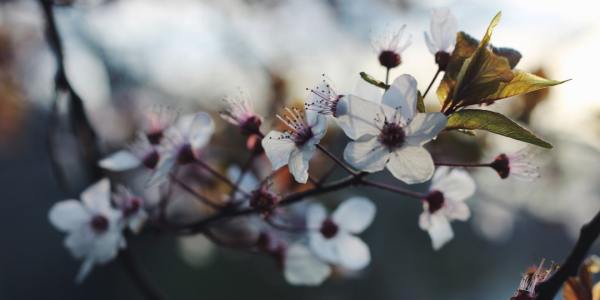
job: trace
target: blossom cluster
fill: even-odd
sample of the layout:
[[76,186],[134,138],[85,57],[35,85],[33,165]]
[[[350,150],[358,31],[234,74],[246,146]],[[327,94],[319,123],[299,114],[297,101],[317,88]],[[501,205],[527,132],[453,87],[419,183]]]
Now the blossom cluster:
[[[373,223],[377,208],[369,198],[351,195],[331,212],[315,198],[351,186],[371,187],[413,198],[422,203],[422,211],[414,222],[429,235],[434,249],[439,250],[453,238],[452,221],[467,221],[471,213],[466,201],[476,193],[476,182],[469,176],[468,168],[485,167],[495,170],[502,179],[512,176],[529,179],[537,176],[537,171],[526,151],[498,155],[492,162],[479,164],[447,164],[436,162],[429,151],[435,139],[446,130],[451,130],[449,120],[453,113],[463,111],[462,101],[446,100],[439,111],[426,111],[415,77],[403,73],[389,83],[363,77],[354,92],[338,93],[326,77],[309,90],[302,109],[295,107],[285,108],[276,118],[280,124],[264,135],[261,129],[267,119],[255,112],[251,101],[245,96],[227,98],[220,116],[245,136],[249,162],[240,167],[230,163],[219,166],[219,156],[209,152],[217,126],[210,113],[202,112],[181,116],[173,110],[164,108],[149,110],[142,128],[130,145],[107,156],[97,163],[106,171],[106,177],[93,184],[81,194],[81,200],[67,200],[57,203],[50,209],[49,219],[56,228],[67,233],[65,244],[74,257],[84,261],[76,280],[82,281],[94,266],[112,261],[126,245],[126,237],[153,229],[176,234],[202,234],[219,246],[245,249],[272,257],[290,284],[319,285],[334,273],[345,274],[362,270],[369,265],[372,256],[369,247],[359,236]],[[441,73],[450,71],[458,31],[456,18],[447,10],[436,10],[432,15],[430,32],[425,34],[425,41]],[[402,64],[402,51],[410,45],[410,41],[402,41],[403,27],[386,41],[378,41],[379,61],[388,73]],[[189,221],[172,212],[176,197],[189,195],[203,207],[201,218]],[[343,132],[348,140],[342,154],[333,154],[322,143],[332,123]],[[156,195],[150,197],[117,180],[119,174],[143,177],[143,190],[157,189]],[[330,172],[324,172],[313,162],[317,159],[328,159],[348,176],[337,180],[329,179]],[[390,185],[369,179],[370,174],[387,170],[397,183]],[[429,189],[423,193],[407,189],[405,186],[429,182]],[[288,174],[295,184],[280,180]]]

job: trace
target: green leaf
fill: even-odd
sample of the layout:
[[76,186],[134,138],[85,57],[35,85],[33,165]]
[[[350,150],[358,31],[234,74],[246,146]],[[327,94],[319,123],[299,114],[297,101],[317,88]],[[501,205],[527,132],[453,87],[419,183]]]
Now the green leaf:
[[417,111],[421,113],[425,113],[426,112],[425,109],[424,99],[420,91],[417,91]]
[[559,81],[547,79],[524,71],[515,70],[513,79],[507,83],[502,83],[496,92],[482,99],[483,101],[488,102],[510,97],[528,93],[563,83],[570,80]]
[[488,47],[494,27],[499,23],[501,13],[498,13],[491,22],[486,32],[477,49],[472,56],[465,60],[456,78],[456,86],[452,98],[452,107],[460,107],[479,103],[480,100],[495,92],[499,87],[501,83],[510,82],[514,77],[508,60],[504,57],[495,55]]
[[387,90],[390,86],[381,81],[380,81],[376,79],[372,76],[364,72],[361,72],[359,73],[362,79],[371,84],[381,88]]
[[466,130],[476,130],[476,129],[488,131],[497,134],[546,148],[552,148],[552,145],[536,136],[530,131],[524,128],[500,113],[484,110],[468,109],[464,109],[450,115],[448,121],[446,129],[451,130],[465,129]]

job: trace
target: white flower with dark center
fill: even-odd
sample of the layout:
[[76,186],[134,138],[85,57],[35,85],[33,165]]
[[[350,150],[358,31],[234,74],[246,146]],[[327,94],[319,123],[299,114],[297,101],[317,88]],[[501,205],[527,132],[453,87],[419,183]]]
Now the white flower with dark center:
[[121,211],[112,207],[110,201],[110,184],[108,179],[104,179],[85,190],[81,196],[81,201],[75,200],[67,200],[56,203],[49,211],[49,220],[56,228],[67,233],[64,243],[74,257],[84,261],[76,278],[76,282],[81,282],[89,273],[95,264],[104,264],[116,257],[119,249],[125,247],[125,240],[122,235],[122,215]]
[[144,133],[151,145],[159,145],[162,141],[166,130],[177,120],[178,116],[178,112],[169,106],[158,105],[145,112],[143,117]]
[[432,11],[430,25],[430,36],[426,31],[424,34],[427,46],[429,50],[435,57],[435,62],[439,65],[440,69],[444,71],[449,61],[450,55],[455,45],[456,35],[458,30],[456,17],[447,9],[436,9]]
[[160,154],[157,146],[151,144],[146,136],[140,135],[134,142],[125,149],[116,152],[104,158],[99,161],[99,166],[107,170],[118,172],[130,170],[143,166],[148,169],[153,170],[157,165],[160,159]]
[[329,217],[323,205],[317,204],[313,204],[308,208],[307,217],[307,227],[309,231],[309,243],[312,250],[319,258],[329,263],[351,270],[358,270],[367,266],[371,259],[369,248],[356,234],[360,234],[370,225],[374,218],[376,209],[372,202],[365,198],[359,197],[354,197],[344,201]]
[[372,43],[373,48],[377,51],[380,64],[389,69],[399,66],[402,62],[401,53],[411,45],[411,35],[403,42],[402,40],[406,26],[404,24],[399,30],[393,31],[389,31],[380,36],[373,38]]
[[285,252],[283,265],[284,269],[284,275],[288,283],[295,285],[315,286],[319,285],[329,277],[331,273],[331,267],[316,256],[309,248],[302,244],[296,243],[287,248]]
[[296,109],[292,109],[286,108],[288,114],[285,117],[277,116],[289,129],[283,132],[277,131],[272,131],[263,138],[262,143],[266,155],[269,159],[272,165],[274,171],[286,165],[297,182],[302,183],[306,183],[308,179],[308,172],[309,162],[314,154],[317,145],[325,134],[327,129],[327,121],[325,116],[314,111],[308,110],[304,116]]
[[511,175],[521,180],[530,181],[540,177],[538,166],[534,162],[534,158],[537,153],[532,148],[526,147],[514,153],[498,155],[490,165],[490,167],[494,169],[502,179],[508,178]]
[[183,165],[191,163],[195,161],[199,158],[201,150],[207,145],[211,138],[215,128],[214,123],[210,115],[205,112],[199,112],[194,114],[184,116],[178,119],[176,123],[166,131],[164,150],[162,154],[159,162],[148,184],[152,185],[162,181],[169,172],[177,165]]
[[148,218],[148,214],[146,210],[144,198],[134,195],[130,190],[123,186],[117,186],[117,192],[112,196],[113,200],[117,207],[117,208],[121,210],[123,217],[129,228],[132,232],[136,233],[140,232],[144,224]]
[[474,194],[475,190],[475,183],[466,171],[459,169],[453,169],[451,170],[447,167],[439,167],[433,177],[431,186],[427,195],[423,200],[423,212],[419,218],[419,224],[420,228],[427,231],[431,238],[433,247],[436,251],[452,239],[454,235],[451,227],[450,222],[454,220],[466,221],[470,216],[470,210],[464,201]]
[[396,178],[410,184],[423,182],[430,179],[434,171],[434,164],[430,154],[422,145],[436,137],[439,132],[445,128],[447,121],[446,115],[439,113],[417,113],[417,82],[411,75],[402,75],[395,79],[391,87],[384,93],[382,103],[378,104],[360,98],[356,96],[352,96],[348,103],[349,116],[352,128],[352,135],[348,136],[356,141],[348,144],[344,152],[344,158],[353,167],[366,172],[377,172],[386,167]]
[[225,120],[233,125],[237,126],[245,134],[255,134],[259,132],[260,125],[262,124],[262,118],[253,111],[253,108],[250,102],[243,92],[237,97],[228,97],[223,99],[226,106],[224,110],[220,112],[220,116]]

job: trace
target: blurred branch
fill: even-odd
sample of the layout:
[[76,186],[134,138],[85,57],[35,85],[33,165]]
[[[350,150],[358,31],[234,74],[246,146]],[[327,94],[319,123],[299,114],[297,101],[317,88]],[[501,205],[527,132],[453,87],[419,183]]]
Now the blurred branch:
[[552,277],[538,285],[536,289],[536,300],[552,300],[561,288],[566,280],[570,277],[577,276],[578,271],[586,256],[589,250],[600,234],[600,210],[591,221],[583,226],[581,229],[580,235],[574,247],[568,257],[565,261]]
[[73,88],[67,78],[65,66],[64,53],[62,42],[59,34],[53,9],[53,2],[50,0],[40,0],[41,5],[46,24],[45,33],[49,46],[55,57],[56,63],[55,83],[56,97],[52,107],[50,119],[48,141],[50,155],[53,169],[56,174],[63,189],[68,190],[68,185],[64,173],[56,156],[56,150],[53,138],[58,128],[58,103],[59,95],[65,93],[68,97],[68,109],[69,123],[75,137],[78,142],[78,149],[82,157],[93,180],[101,178],[101,171],[96,163],[99,157],[96,141],[96,134],[90,123],[86,113],[82,99]]

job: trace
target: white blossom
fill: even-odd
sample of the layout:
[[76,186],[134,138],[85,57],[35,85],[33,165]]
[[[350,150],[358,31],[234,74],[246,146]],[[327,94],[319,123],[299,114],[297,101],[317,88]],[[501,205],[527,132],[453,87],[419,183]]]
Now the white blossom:
[[435,55],[439,52],[443,52],[448,53],[452,52],[455,43],[458,23],[456,18],[449,9],[434,9],[431,14],[430,29],[430,35],[426,31],[424,34],[427,46],[430,52]]
[[466,221],[470,216],[470,212],[469,208],[464,201],[473,195],[475,191],[475,183],[466,171],[459,169],[453,169],[451,170],[447,167],[439,167],[433,177],[431,186],[427,195],[423,201],[423,211],[419,218],[419,224],[420,228],[427,231],[431,238],[433,247],[436,251],[452,239],[454,235],[451,227],[450,222],[454,220]]
[[344,201],[329,217],[323,206],[319,204],[313,204],[308,208],[307,217],[307,225],[309,232],[309,243],[312,250],[319,258],[329,263],[351,270],[358,270],[367,266],[371,259],[369,248],[356,234],[360,234],[370,225],[374,218],[376,209],[372,202],[365,198],[359,197],[354,197]]
[[104,179],[85,190],[81,195],[81,201],[75,200],[67,200],[56,203],[49,211],[49,219],[53,226],[67,234],[64,244],[75,258],[82,259],[83,263],[76,278],[76,282],[81,282],[89,273],[95,264],[104,264],[116,257],[119,249],[124,248],[126,244],[122,234],[122,212],[112,207],[110,201],[110,184],[108,179]]
[[401,64],[402,61],[401,56],[402,52],[406,50],[411,44],[412,36],[409,35],[407,39],[403,41],[404,32],[406,28],[406,25],[402,25],[398,30],[393,31],[389,30],[379,36],[375,36],[372,40],[372,46],[378,54],[378,58],[381,65],[389,69],[396,67]]
[[140,135],[132,144],[127,147],[127,149],[120,150],[104,158],[99,161],[99,166],[104,169],[116,172],[121,172],[137,168],[143,165],[148,169],[154,169],[157,165],[160,159],[160,154],[158,148],[149,142],[146,136]]
[[344,152],[344,158],[349,164],[358,169],[367,172],[376,172],[386,168],[398,179],[410,184],[423,182],[430,179],[434,171],[434,165],[430,153],[422,146],[426,143],[436,137],[439,132],[445,128],[447,121],[446,116],[441,113],[417,113],[417,82],[411,75],[402,75],[395,79],[391,87],[384,93],[382,102],[378,104],[353,95],[348,100],[348,115],[352,128],[349,137],[355,140],[347,145]]
[[148,218],[148,214],[146,210],[146,201],[141,197],[135,195],[127,188],[123,186],[118,186],[117,191],[112,197],[117,208],[121,210],[124,220],[131,231],[135,233],[139,233]]
[[289,129],[283,132],[273,130],[263,138],[262,143],[266,155],[269,159],[272,165],[274,171],[286,165],[297,182],[302,183],[306,183],[308,179],[308,174],[309,162],[314,154],[317,145],[325,134],[327,129],[327,121],[325,116],[311,110],[307,110],[304,117],[297,109],[286,109],[288,113],[285,117],[277,116]]
[[223,99],[226,107],[220,113],[220,115],[223,119],[231,124],[236,126],[246,133],[257,133],[262,122],[262,118],[254,112],[251,102],[244,93],[240,91],[240,94],[236,97],[227,97]]
[[512,176],[525,181],[531,181],[540,177],[539,168],[534,162],[534,158],[537,154],[537,150],[535,150],[531,147],[525,147],[513,153],[498,155],[490,165],[494,169],[495,169],[502,179]]
[[284,260],[284,276],[288,283],[295,285],[318,286],[331,275],[331,267],[316,256],[314,254],[309,248],[302,244],[297,243],[292,245],[286,250]]

